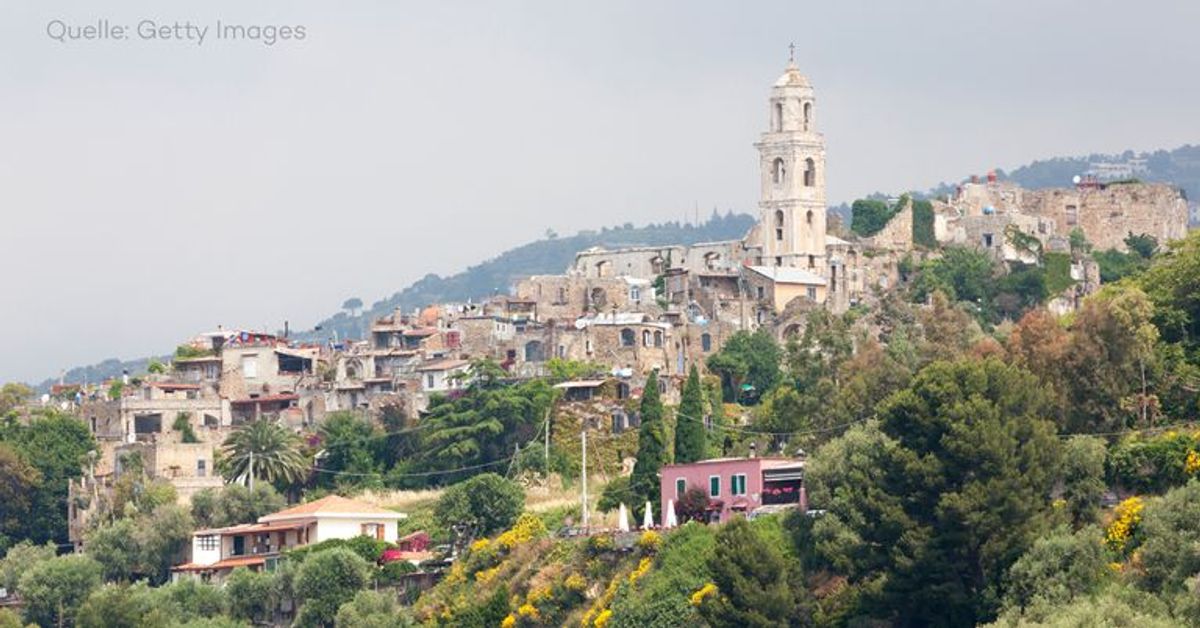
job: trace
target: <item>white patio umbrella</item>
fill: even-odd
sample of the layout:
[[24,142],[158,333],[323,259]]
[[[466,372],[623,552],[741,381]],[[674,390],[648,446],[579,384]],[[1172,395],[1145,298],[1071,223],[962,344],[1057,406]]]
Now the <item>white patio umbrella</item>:
[[627,507],[623,502],[619,506],[619,511],[618,530],[621,532],[630,532],[630,526]]
[[653,528],[654,522],[651,505],[650,501],[647,501],[645,507],[643,523],[643,529],[648,529]]
[[670,529],[678,526],[678,522],[673,499],[669,499],[666,510],[664,528]]

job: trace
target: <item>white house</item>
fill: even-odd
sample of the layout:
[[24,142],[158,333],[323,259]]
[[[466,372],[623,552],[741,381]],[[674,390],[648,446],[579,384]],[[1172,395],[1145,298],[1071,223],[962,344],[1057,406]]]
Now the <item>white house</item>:
[[398,541],[398,521],[407,515],[336,495],[326,497],[261,517],[254,523],[194,531],[192,545],[192,561],[172,568],[174,578],[191,575],[207,580],[221,580],[237,567],[245,567],[255,570],[272,567],[283,551],[331,539],[349,539],[361,535],[392,542]]

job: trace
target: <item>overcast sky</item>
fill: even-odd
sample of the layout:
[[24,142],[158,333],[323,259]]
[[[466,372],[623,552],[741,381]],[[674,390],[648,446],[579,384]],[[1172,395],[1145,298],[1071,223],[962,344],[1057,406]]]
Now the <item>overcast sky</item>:
[[[788,42],[817,90],[818,122],[828,141],[828,197],[833,204],[875,191],[896,192],[1043,157],[1200,143],[1200,2],[1111,1],[711,2],[545,2],[61,1],[7,0],[0,8],[0,341],[0,380],[39,380],[75,365],[168,352],[184,338],[215,327],[307,328],[355,295],[371,303],[429,272],[448,274],[553,230],[563,233],[608,225],[681,219],[697,207],[756,211],[757,158],[751,144],[765,125],[767,89],[786,64]],[[235,25],[304,26],[305,39],[273,44],[215,39],[216,20]],[[133,30],[124,41],[55,41],[46,30],[55,18],[74,28],[101,20]],[[140,20],[209,26],[205,42],[140,40],[135,31]]]

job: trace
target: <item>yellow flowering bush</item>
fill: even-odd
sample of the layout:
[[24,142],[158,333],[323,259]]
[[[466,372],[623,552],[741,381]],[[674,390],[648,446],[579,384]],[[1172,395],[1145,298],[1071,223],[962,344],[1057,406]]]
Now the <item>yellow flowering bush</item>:
[[537,608],[531,604],[527,603],[520,606],[517,611],[518,616],[535,620],[540,619],[540,614]]
[[611,609],[605,609],[598,614],[593,625],[597,628],[604,628],[611,619],[613,613]]
[[529,591],[526,598],[527,604],[535,605],[551,598],[553,594],[553,589],[547,585],[546,586],[538,587]]
[[548,531],[540,518],[530,514],[522,514],[512,529],[504,532],[497,537],[496,544],[505,549],[510,550],[521,544],[546,535]]
[[1108,546],[1115,551],[1122,552],[1136,531],[1141,521],[1141,514],[1144,507],[1144,502],[1140,497],[1134,496],[1123,501],[1116,507],[1114,519],[1107,529],[1105,539]]
[[708,582],[690,596],[690,602],[693,607],[698,607],[709,597],[716,594],[718,590],[717,586],[713,582]]
[[474,576],[477,582],[485,584],[494,579],[500,569],[499,564],[497,566],[477,572]]
[[516,623],[516,619],[511,613],[502,620],[501,624],[501,628],[514,628]]
[[653,564],[653,560],[648,557],[643,557],[640,561],[637,567],[630,573],[628,578],[630,585],[634,585],[637,581],[649,571]]
[[652,554],[657,553],[662,543],[662,539],[659,533],[652,530],[647,530],[641,534],[637,542],[638,549],[644,554]]
[[575,592],[580,592],[586,589],[587,583],[585,579],[581,574],[573,573],[564,580],[564,587],[569,590]]
[[1198,472],[1200,472],[1200,453],[1194,450],[1190,450],[1185,461],[1185,472],[1189,475],[1194,475]]
[[470,549],[472,552],[476,552],[484,550],[488,548],[490,544],[490,540],[487,538],[482,538],[475,541],[470,545]]

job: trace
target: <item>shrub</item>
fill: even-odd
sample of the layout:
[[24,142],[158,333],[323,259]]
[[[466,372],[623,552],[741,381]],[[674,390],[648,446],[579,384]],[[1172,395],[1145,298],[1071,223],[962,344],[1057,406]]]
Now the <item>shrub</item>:
[[489,536],[514,524],[524,505],[524,492],[520,486],[494,473],[485,473],[456,484],[447,489],[439,499],[435,508],[435,517],[441,526],[448,530],[461,525],[472,532],[474,536]]

